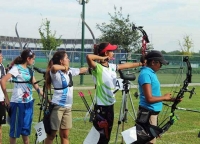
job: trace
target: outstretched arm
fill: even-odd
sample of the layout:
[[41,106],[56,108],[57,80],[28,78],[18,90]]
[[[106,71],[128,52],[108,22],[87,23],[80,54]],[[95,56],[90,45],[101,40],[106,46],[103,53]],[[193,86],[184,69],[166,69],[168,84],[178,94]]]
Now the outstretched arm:
[[144,65],[140,62],[136,62],[138,63],[129,63],[119,64],[118,66],[118,70],[130,68],[135,68],[141,66],[142,66]]
[[80,73],[78,74],[82,74],[87,73],[89,68],[87,67],[81,67],[80,69]]

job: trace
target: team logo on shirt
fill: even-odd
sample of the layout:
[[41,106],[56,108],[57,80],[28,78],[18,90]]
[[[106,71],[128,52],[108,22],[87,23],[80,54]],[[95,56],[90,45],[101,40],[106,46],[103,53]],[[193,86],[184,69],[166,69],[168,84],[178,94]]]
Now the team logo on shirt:
[[[23,98],[23,102],[26,102],[28,97],[30,96],[28,92],[26,91],[25,91],[22,97]],[[27,90],[30,91],[30,90],[27,86]]]

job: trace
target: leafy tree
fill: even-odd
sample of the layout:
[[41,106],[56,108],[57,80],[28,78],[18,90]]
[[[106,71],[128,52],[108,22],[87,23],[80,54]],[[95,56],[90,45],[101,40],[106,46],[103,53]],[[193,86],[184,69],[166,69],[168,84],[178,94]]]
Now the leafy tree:
[[177,50],[169,52],[166,54],[171,55],[181,55],[181,51]]
[[132,30],[133,23],[130,22],[129,15],[125,18],[122,13],[122,6],[118,12],[117,9],[114,5],[114,11],[115,9],[114,15],[112,15],[109,13],[108,13],[111,19],[109,24],[103,23],[101,25],[99,24],[96,25],[98,30],[99,29],[102,33],[102,34],[99,39],[100,39],[101,42],[109,42],[113,44],[115,44],[119,46],[119,49],[124,49],[127,53],[132,52],[138,51],[141,45],[139,43],[141,43],[141,41],[139,42],[139,38],[141,37],[137,31]]
[[41,38],[41,40],[40,40],[43,46],[43,48],[42,49],[46,51],[46,56],[50,59],[51,50],[55,50],[56,48],[62,44],[61,35],[57,40],[55,36],[56,35],[56,31],[54,31],[54,33],[51,32],[50,27],[50,21],[46,19],[44,20],[46,21],[42,21],[42,23],[40,27],[39,26],[39,31]]
[[191,55],[192,53],[191,49],[193,46],[192,38],[191,40],[190,37],[187,35],[183,37],[183,42],[182,44],[179,40],[179,45],[181,48],[182,54],[185,55]]
[[167,55],[167,52],[163,50],[161,50],[161,53],[165,55],[166,53]]

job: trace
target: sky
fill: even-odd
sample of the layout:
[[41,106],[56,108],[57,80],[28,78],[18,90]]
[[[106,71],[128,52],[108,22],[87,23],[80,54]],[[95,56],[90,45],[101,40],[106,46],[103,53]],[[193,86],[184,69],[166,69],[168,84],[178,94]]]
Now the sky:
[[[124,17],[130,14],[130,21],[134,23],[137,26],[143,26],[151,42],[156,50],[163,50],[168,52],[181,49],[179,45],[179,41],[183,44],[183,38],[187,35],[192,39],[193,43],[192,52],[199,52],[200,40],[200,0],[129,0],[90,0],[85,6],[85,20],[92,30],[97,39],[102,33],[96,28],[96,24],[100,24],[104,22],[108,24],[110,23],[110,17],[108,13],[114,14],[114,6],[116,6],[118,10],[122,6],[122,12]],[[80,16],[82,11],[82,5],[79,4],[79,0],[0,0],[0,36],[16,36],[15,29],[16,22],[18,25],[18,32],[20,37],[36,38],[40,38],[38,29],[46,17],[50,22],[51,30],[56,32],[57,38],[61,35],[63,39],[81,39],[81,20]],[[85,38],[93,39],[90,33],[86,27],[85,30]]]

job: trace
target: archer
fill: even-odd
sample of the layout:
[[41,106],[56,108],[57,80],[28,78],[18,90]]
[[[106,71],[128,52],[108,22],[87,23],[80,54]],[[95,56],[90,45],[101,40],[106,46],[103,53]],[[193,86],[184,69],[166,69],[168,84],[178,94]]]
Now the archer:
[[[138,115],[136,121],[136,127],[142,126],[141,127],[149,134],[145,137],[146,138],[142,137],[138,134],[137,142],[134,143],[138,143],[142,144],[148,142],[150,143],[148,144],[152,144],[156,142],[156,138],[162,131],[163,130],[153,126],[157,126],[157,120],[159,112],[162,110],[162,101],[174,101],[174,98],[171,97],[171,93],[167,93],[163,95],[161,93],[160,87],[160,83],[157,77],[156,72],[159,71],[162,66],[163,65],[167,65],[169,62],[165,60],[161,52],[153,50],[153,51],[148,52],[146,56],[142,55],[146,61],[146,65],[141,68],[140,74],[138,78],[138,82],[140,95],[139,110]],[[154,133],[153,134],[151,129],[153,129]]]

